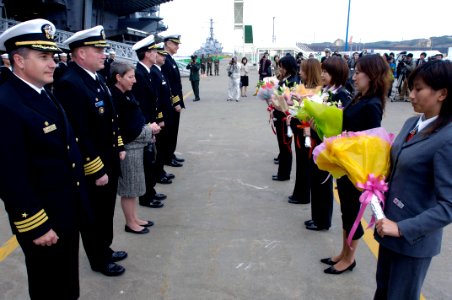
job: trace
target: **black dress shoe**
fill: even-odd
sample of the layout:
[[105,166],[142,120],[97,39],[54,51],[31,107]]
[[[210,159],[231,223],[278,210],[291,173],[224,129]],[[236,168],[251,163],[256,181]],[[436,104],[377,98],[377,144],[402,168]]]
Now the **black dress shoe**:
[[313,223],[309,225],[306,225],[306,229],[316,231],[328,230],[330,228],[319,227]]
[[154,222],[149,220],[148,219],[147,224],[139,225],[145,227],[150,227],[154,225]]
[[183,165],[183,164],[179,162],[174,159],[172,160],[170,161],[172,162],[166,163],[167,166],[176,167],[182,167]]
[[165,173],[164,177],[166,177],[171,180],[175,178],[175,175],[171,173]]
[[150,202],[140,202],[139,204],[142,206],[144,206],[152,208],[160,208],[164,206],[164,204],[157,200],[154,200]]
[[103,275],[112,277],[121,275],[125,272],[125,268],[115,263],[109,263],[104,266],[99,268],[93,268],[93,271],[102,273]]
[[173,160],[175,160],[180,163],[182,163],[186,160],[185,159],[178,157],[175,155],[173,155]]
[[127,252],[123,251],[115,251],[111,254],[111,258],[110,261],[113,262],[117,262],[123,260],[128,257],[128,256]]
[[345,269],[341,271],[336,270],[334,266],[332,266],[324,270],[324,273],[329,274],[338,275],[344,273],[346,271],[351,271],[355,268],[356,264],[356,259],[350,266]]
[[288,203],[297,204],[307,204],[310,202],[304,202],[298,199],[293,197],[294,196],[289,196],[288,199]]
[[129,226],[125,225],[125,232],[137,234],[145,234],[149,233],[149,229],[145,227],[141,230],[140,231],[136,231],[130,228]]
[[161,177],[157,179],[157,183],[164,184],[171,184],[172,182],[172,180],[164,176]]
[[315,223],[314,222],[313,220],[308,220],[304,222],[304,225],[307,226]]
[[164,194],[160,193],[156,193],[153,197],[154,201],[155,200],[161,201],[166,199],[168,197]]
[[337,262],[334,261],[330,258],[324,258],[319,261],[325,264],[330,265],[332,266],[336,264]]
[[277,181],[286,181],[290,179],[290,177],[281,177],[277,175],[272,175],[272,180]]

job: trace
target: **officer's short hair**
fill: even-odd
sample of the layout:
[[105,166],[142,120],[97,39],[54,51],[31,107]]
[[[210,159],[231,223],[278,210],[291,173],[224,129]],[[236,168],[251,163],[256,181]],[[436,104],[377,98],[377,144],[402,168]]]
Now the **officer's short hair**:
[[14,67],[15,63],[14,58],[13,58],[15,54],[17,54],[25,58],[29,56],[28,55],[30,51],[30,49],[24,47],[20,47],[20,48],[13,50],[8,53],[11,66]]

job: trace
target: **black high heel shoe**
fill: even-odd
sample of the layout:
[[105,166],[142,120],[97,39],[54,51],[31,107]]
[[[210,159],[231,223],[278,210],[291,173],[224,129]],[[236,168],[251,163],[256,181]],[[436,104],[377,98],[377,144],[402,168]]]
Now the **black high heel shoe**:
[[334,261],[330,258],[324,258],[319,261],[325,264],[333,266],[334,265],[338,262],[336,261]]
[[324,270],[324,273],[329,274],[338,275],[344,273],[346,271],[352,271],[356,265],[356,259],[350,266],[345,269],[341,271],[336,270],[334,266],[332,266]]

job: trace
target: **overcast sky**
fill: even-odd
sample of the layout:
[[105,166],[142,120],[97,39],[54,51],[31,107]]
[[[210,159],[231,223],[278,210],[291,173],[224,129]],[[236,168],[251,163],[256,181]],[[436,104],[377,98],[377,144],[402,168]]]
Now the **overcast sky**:
[[[297,42],[309,43],[316,42],[333,42],[339,38],[345,40],[348,4],[349,0],[278,0],[274,1],[252,0],[244,0],[244,25],[253,25],[254,45],[269,45],[272,41],[272,35],[273,17],[275,17],[275,28],[276,44],[293,45]],[[387,0],[351,0],[349,35],[353,37],[353,42],[360,42],[364,43],[385,40],[394,41],[435,36],[452,35],[452,26],[451,22],[452,6],[452,0],[419,1]],[[178,55],[188,55],[197,50],[209,35],[209,19],[214,18],[214,37],[222,43],[226,52],[232,52],[235,46],[233,24],[234,26],[234,0],[174,0],[160,5],[160,14],[168,28],[168,33],[178,33],[182,35],[182,43]]]

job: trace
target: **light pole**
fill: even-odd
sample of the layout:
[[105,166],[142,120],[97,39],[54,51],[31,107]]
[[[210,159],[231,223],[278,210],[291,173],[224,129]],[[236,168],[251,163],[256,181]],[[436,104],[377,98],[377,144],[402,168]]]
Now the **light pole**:
[[273,17],[273,30],[272,39],[272,43],[275,43],[276,40],[274,28],[275,21],[275,17]]
[[349,24],[350,10],[350,6],[351,0],[349,0],[348,7],[347,24],[346,30],[345,47],[344,51],[348,51],[348,36]]

